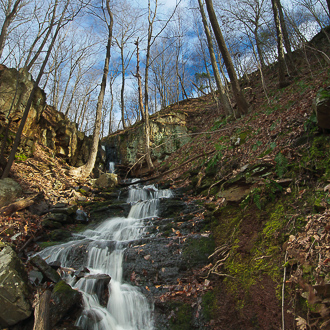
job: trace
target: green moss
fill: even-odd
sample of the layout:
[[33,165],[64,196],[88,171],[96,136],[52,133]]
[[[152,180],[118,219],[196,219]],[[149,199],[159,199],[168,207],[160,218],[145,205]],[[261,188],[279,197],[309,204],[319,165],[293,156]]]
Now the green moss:
[[216,295],[214,291],[209,291],[203,295],[202,300],[202,311],[203,315],[207,322],[208,321],[209,321],[215,317],[216,313],[217,304],[216,303]]
[[215,247],[215,243],[213,237],[192,237],[187,239],[183,248],[182,254],[183,258],[187,265],[187,266],[194,267],[198,265],[202,265],[208,263],[208,258],[214,251]]
[[189,330],[192,328],[192,324],[193,312],[192,307],[188,304],[183,303],[179,302],[173,302],[175,303],[171,303],[171,307],[175,314],[170,316],[169,322],[171,327],[171,330]]
[[58,245],[61,243],[59,242],[54,241],[50,242],[41,242],[37,244],[39,245],[41,249],[44,249],[51,246]]

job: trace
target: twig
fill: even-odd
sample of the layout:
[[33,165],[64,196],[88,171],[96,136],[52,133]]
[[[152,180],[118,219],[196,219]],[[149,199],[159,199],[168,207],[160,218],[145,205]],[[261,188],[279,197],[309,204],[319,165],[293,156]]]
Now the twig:
[[212,272],[215,274],[221,277],[228,277],[234,279],[236,278],[232,276],[227,274],[223,274],[216,272]]

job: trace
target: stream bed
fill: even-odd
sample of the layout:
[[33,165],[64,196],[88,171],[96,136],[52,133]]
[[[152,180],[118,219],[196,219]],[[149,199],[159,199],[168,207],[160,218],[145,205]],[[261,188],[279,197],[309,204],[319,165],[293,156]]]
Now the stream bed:
[[[204,241],[207,235],[198,233],[203,221],[195,216],[185,217],[184,214],[196,213],[198,206],[186,203],[169,189],[159,189],[154,185],[146,185],[132,184],[128,190],[128,195],[126,201],[130,207],[127,217],[110,217],[78,234],[74,234],[74,239],[69,242],[46,248],[38,254],[49,263],[59,263],[64,272],[62,277],[74,288],[78,289],[83,294],[83,310],[76,322],[77,327],[88,330],[137,330],[172,329],[173,310],[164,303],[171,289],[178,285],[180,276],[189,276],[193,267],[202,266],[207,255],[200,256],[192,250],[188,242],[197,242]],[[202,317],[195,321],[195,329],[204,329]],[[176,213],[178,217],[165,217]],[[200,306],[192,304],[198,310]]]

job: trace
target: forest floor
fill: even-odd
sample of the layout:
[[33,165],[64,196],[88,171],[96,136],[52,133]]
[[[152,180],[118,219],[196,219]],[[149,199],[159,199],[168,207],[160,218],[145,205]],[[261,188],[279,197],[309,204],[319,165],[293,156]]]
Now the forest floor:
[[[267,258],[267,253],[251,257],[252,245],[257,240],[256,235],[261,232],[267,236],[264,225],[267,217],[284,217],[283,212],[275,215],[273,209],[280,210],[283,203],[290,204],[292,215],[285,228],[268,234],[282,236],[268,244],[267,249],[276,245],[285,245],[280,247],[281,254],[276,262],[283,265],[288,260],[298,260],[288,272],[288,300],[295,299],[294,286],[300,284],[301,291],[309,292],[308,303],[316,301],[320,304],[312,319],[295,312],[289,302],[285,304],[287,311],[283,317],[289,324],[287,329],[316,329],[329,314],[329,307],[318,299],[313,286],[324,283],[330,257],[329,250],[329,217],[330,147],[329,136],[317,130],[312,105],[318,89],[330,86],[330,69],[314,53],[308,52],[309,62],[304,62],[302,53],[296,55],[298,74],[291,78],[289,87],[278,89],[277,76],[276,66],[268,68],[265,73],[266,93],[263,88],[259,74],[254,72],[242,85],[252,108],[249,113],[237,119],[225,117],[211,95],[185,101],[162,110],[169,111],[176,108],[187,113],[187,125],[191,141],[169,157],[156,168],[157,174],[163,174],[160,180],[170,182],[174,187],[184,187],[192,198],[204,201],[206,205],[212,205],[212,214],[204,214],[212,218],[217,213],[226,213],[233,218],[240,216],[244,221],[244,227],[239,221],[240,233],[233,245],[229,259],[233,262],[244,255],[251,263],[247,266],[241,262],[239,271],[228,264],[224,270],[228,276],[249,276],[245,267],[251,267],[256,258]],[[215,304],[210,317],[210,329],[277,329],[281,326],[281,302],[277,296],[281,284],[283,268],[279,267],[275,270],[282,273],[273,276],[264,276],[261,280],[239,286],[222,277],[213,277],[215,284]],[[22,185],[25,199],[37,194],[39,213],[49,205],[74,203],[80,199],[94,199],[79,195],[74,187],[90,183],[75,181],[68,173],[69,166],[59,158],[50,156],[44,147],[37,145],[34,156],[13,165],[10,176]],[[266,194],[265,190],[260,189],[259,194],[249,200],[249,206],[240,213],[227,208],[224,198],[211,191],[212,185],[237,176],[245,165],[252,165],[258,163],[273,164],[271,177],[275,179],[290,179],[293,183],[266,205],[257,205]],[[41,225],[44,215],[36,215],[35,209],[25,209],[0,218],[0,241],[11,243],[25,260],[26,254],[39,248],[34,242],[45,230]],[[230,234],[229,228],[222,228],[219,219],[210,223],[217,243],[220,248],[224,242],[223,233]],[[199,188],[209,172],[213,173],[212,181],[203,191]],[[310,267],[308,275],[295,271]],[[240,310],[245,316],[236,317]],[[258,325],[252,324],[257,315]],[[250,297],[246,298],[247,286]],[[200,182],[192,183],[198,177]],[[258,268],[259,273],[266,270]],[[232,328],[228,326],[231,321]]]

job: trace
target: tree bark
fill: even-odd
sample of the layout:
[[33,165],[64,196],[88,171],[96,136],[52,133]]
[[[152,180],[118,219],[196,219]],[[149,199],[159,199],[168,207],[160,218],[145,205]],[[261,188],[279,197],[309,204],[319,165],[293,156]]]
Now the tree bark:
[[284,16],[282,5],[280,0],[276,0],[277,2],[278,9],[280,22],[281,28],[282,29],[284,45],[289,59],[290,67],[291,71],[295,71],[294,66],[293,58],[290,40],[289,35],[287,30],[285,21]]
[[278,53],[278,65],[279,83],[279,87],[282,88],[288,86],[289,84],[286,78],[285,73],[285,60],[284,53],[283,40],[283,36],[280,21],[278,4],[277,0],[272,0],[272,7],[274,16],[275,26],[276,26]]
[[145,80],[145,105],[144,103],[145,109],[145,146],[146,158],[149,170],[154,167],[151,159],[150,142],[150,132],[149,111],[148,106],[149,106],[148,83],[149,72],[150,60],[150,56],[151,42],[153,29],[153,25],[156,15],[157,8],[158,4],[158,0],[155,1],[155,12],[151,18],[150,0],[148,2],[148,31],[147,50],[146,57]]
[[124,97],[125,85],[125,67],[124,52],[123,45],[120,46],[121,56],[122,75],[121,98],[121,110],[122,124],[124,129],[126,128],[125,117],[125,101]]
[[216,83],[219,93],[220,99],[225,111],[226,115],[230,115],[233,114],[233,110],[230,103],[229,99],[226,93],[225,92],[221,79],[214,51],[211,33],[209,28],[208,25],[207,20],[203,6],[202,0],[198,0],[199,4],[200,11],[204,28],[205,34],[207,38],[209,54],[210,54],[211,63]]
[[237,76],[227,47],[224,39],[214,11],[213,6],[212,0],[205,0],[209,17],[214,33],[226,67],[229,76],[231,81],[234,97],[236,101],[238,109],[237,115],[240,116],[243,114],[247,113],[249,109],[249,105],[244,96],[241,90]]
[[135,42],[137,54],[137,60],[136,75],[135,75],[138,80],[138,86],[139,104],[139,108],[143,123],[144,121],[145,123],[145,116],[143,104],[142,85],[140,72],[140,68],[139,51],[139,38],[137,38],[136,42]]
[[110,0],[106,0],[107,11],[109,15],[110,21],[108,25],[108,39],[106,49],[106,54],[104,68],[100,90],[98,97],[98,103],[97,101],[95,124],[93,134],[92,144],[89,156],[87,162],[82,166],[78,168],[71,170],[70,173],[72,175],[83,179],[89,176],[93,169],[95,165],[96,158],[98,150],[100,133],[101,125],[103,104],[109,69],[110,58],[111,54],[112,35],[113,27],[113,14],[110,8]]
[[33,330],[50,330],[50,304],[51,292],[50,290],[46,290],[41,295],[38,291],[37,296],[37,302],[34,313],[34,323]]

